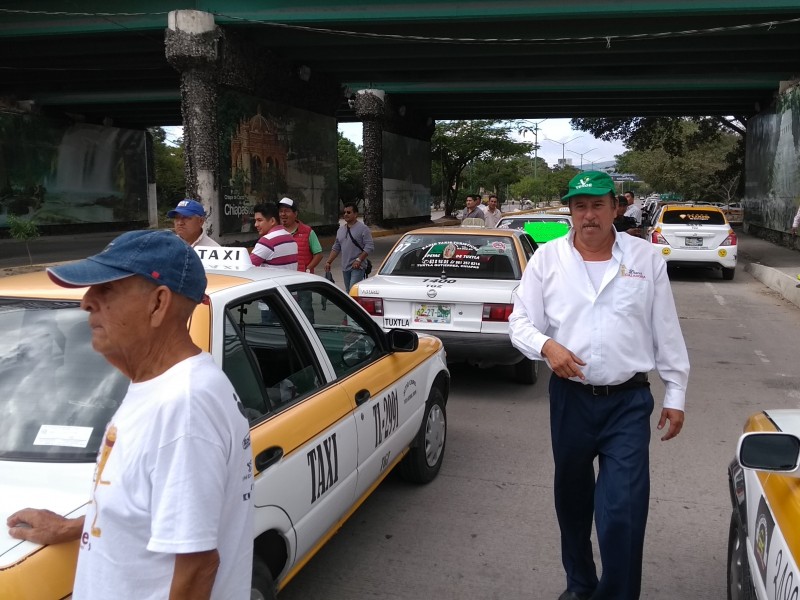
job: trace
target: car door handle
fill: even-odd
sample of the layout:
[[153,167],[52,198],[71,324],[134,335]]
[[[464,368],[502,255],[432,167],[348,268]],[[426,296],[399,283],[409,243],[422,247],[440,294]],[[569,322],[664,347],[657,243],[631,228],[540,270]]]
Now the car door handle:
[[355,394],[355,401],[357,405],[361,405],[369,400],[371,396],[369,390],[363,389]]
[[257,471],[262,472],[280,460],[283,456],[283,448],[275,446],[267,449],[259,453],[255,458],[255,464]]

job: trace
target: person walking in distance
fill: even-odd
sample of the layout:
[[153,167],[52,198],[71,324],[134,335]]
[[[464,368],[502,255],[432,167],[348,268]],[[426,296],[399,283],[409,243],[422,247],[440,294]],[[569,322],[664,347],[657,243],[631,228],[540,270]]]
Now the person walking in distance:
[[352,285],[363,280],[365,276],[364,262],[374,249],[374,242],[369,228],[362,222],[358,220],[358,211],[356,202],[345,202],[343,216],[345,223],[339,228],[331,251],[325,264],[325,272],[330,271],[331,266],[336,257],[341,253],[342,268],[344,288],[348,293]]
[[7,518],[10,537],[48,545],[80,539],[73,594],[76,600],[102,600],[120,598],[143,600],[182,599],[249,600],[253,555],[252,460],[248,423],[233,386],[211,356],[194,344],[186,324],[205,297],[206,277],[199,257],[190,246],[169,231],[132,231],[115,238],[98,256],[46,269],[52,281],[65,288],[88,287],[80,305],[88,314],[93,349],[132,381],[125,396],[106,428],[84,517],[66,518],[47,510],[25,508]]
[[[297,219],[298,208],[296,202],[292,198],[284,197],[278,203],[280,221],[286,232],[290,234],[297,244],[298,252],[297,270],[302,272],[313,273],[315,268],[323,258],[322,248],[317,236],[311,227],[303,223]],[[297,291],[297,301],[307,318],[314,324],[313,297],[311,291]]]
[[497,226],[497,224],[502,216],[502,213],[498,206],[498,199],[496,195],[493,194],[489,196],[487,209],[484,212],[484,216],[485,226],[488,228],[493,228]]
[[461,218],[462,224],[468,219],[478,219],[481,221],[485,222],[485,216],[483,210],[479,207],[480,201],[480,196],[473,194],[469,194],[465,200],[465,208],[460,218]]
[[[665,385],[666,392],[657,428],[668,427],[661,440],[670,440],[679,434],[683,425],[689,362],[664,261],[645,240],[614,231],[615,203],[613,179],[604,172],[588,171],[574,176],[562,201],[569,204],[574,224],[568,235],[540,247],[527,265],[515,296],[509,323],[511,341],[528,359],[544,359],[553,371],[549,386],[551,439],[555,466],[554,499],[561,536],[562,561],[566,574],[566,589],[559,600],[637,600],[640,595],[644,539],[649,503],[649,462],[650,418],[654,405],[647,374],[655,368]],[[594,518],[603,570],[599,579],[594,562],[591,537]],[[598,458],[599,471],[595,477],[594,458]]]

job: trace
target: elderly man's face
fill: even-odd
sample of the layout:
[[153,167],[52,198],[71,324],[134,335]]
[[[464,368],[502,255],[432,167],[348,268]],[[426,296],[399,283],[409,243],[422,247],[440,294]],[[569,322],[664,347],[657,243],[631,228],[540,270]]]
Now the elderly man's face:
[[177,215],[173,220],[175,233],[185,241],[190,244],[194,243],[201,235],[203,231],[203,226],[205,218],[201,216],[187,216]]
[[150,297],[157,286],[140,277],[131,276],[119,280],[89,287],[81,302],[81,308],[89,313],[89,324],[92,335],[92,347],[112,364],[125,373],[136,356],[136,350],[141,347],[142,336],[149,334],[149,323]]
[[296,215],[294,211],[290,208],[283,206],[279,208],[279,216],[281,224],[286,229],[293,228],[297,221]]
[[612,233],[614,219],[616,215],[615,204],[610,195],[599,196],[585,195],[578,195],[571,198],[569,204],[573,220],[573,228],[575,232],[575,236],[587,246],[594,246]]

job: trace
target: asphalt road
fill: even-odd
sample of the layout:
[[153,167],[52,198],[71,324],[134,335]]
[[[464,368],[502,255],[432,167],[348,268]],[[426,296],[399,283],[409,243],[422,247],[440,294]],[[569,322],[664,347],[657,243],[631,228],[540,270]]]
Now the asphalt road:
[[[281,600],[454,599],[556,599],[566,586],[560,560],[558,531],[552,501],[552,465],[548,419],[546,369],[535,386],[527,387],[509,382],[510,374],[502,369],[483,371],[457,366],[452,368],[453,389],[447,406],[449,423],[446,454],[440,476],[428,486],[416,487],[391,474],[327,545],[280,594]],[[673,276],[673,289],[692,363],[685,428],[678,438],[662,443],[655,434],[651,446],[651,498],[642,599],[725,599],[726,555],[730,508],[726,470],[746,416],[763,408],[800,407],[800,374],[797,369],[795,332],[800,332],[800,310],[741,270],[731,282],[720,281],[718,274],[698,270]],[[658,405],[663,398],[663,387],[659,380],[652,386]],[[654,433],[659,411],[653,412]]]

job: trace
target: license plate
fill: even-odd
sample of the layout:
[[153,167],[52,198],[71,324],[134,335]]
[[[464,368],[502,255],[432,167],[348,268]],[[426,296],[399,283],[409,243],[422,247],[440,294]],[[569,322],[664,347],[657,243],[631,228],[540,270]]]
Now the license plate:
[[703,239],[699,237],[686,237],[685,240],[685,245],[688,247],[698,247],[703,245]]
[[415,323],[448,324],[451,322],[451,305],[447,304],[417,304],[414,309],[413,322]]

